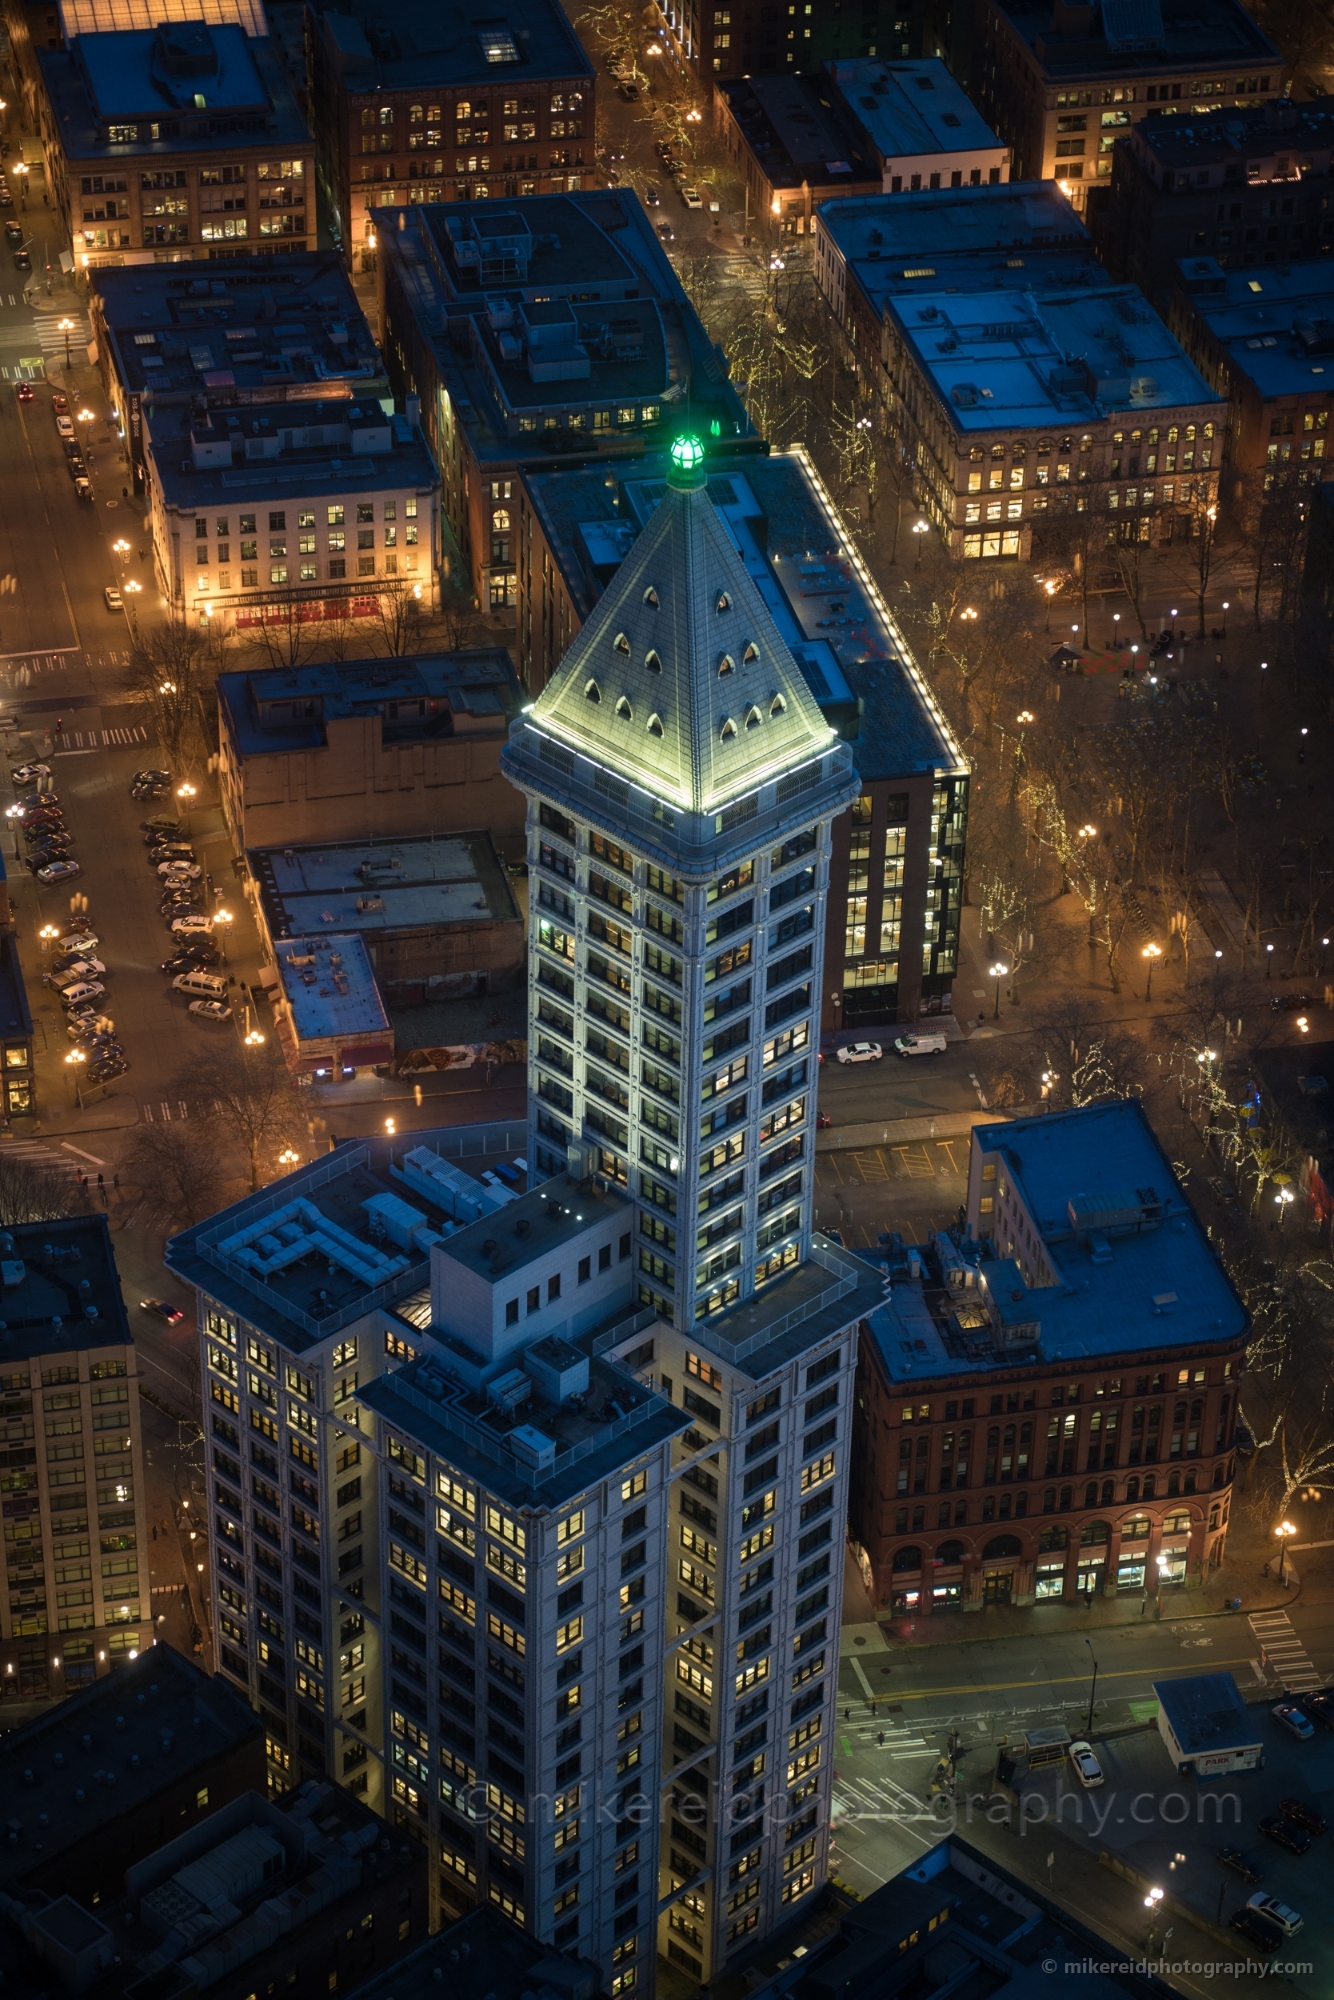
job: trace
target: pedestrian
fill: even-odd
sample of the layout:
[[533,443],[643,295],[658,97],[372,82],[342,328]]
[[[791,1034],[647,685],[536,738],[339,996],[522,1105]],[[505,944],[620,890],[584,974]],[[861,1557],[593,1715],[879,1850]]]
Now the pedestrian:
[[118,1192],[119,1190],[119,1178],[118,1173],[113,1173],[113,1189]]
[[1145,1616],[1147,1609],[1147,1592],[1142,1593],[1141,1612],[1141,1619]]
[[63,729],[63,716],[57,716],[55,726],[57,734]]
[[128,488],[123,486],[122,489],[122,499],[128,499],[129,495]]
[[42,983],[44,988],[49,988],[50,982],[50,975],[48,971],[43,971],[42,976]]
[[104,1176],[100,1171],[97,1177],[97,1185],[100,1192],[104,1192]]
[[879,1746],[883,1747],[885,1738],[883,1729],[878,1732],[878,1742]]

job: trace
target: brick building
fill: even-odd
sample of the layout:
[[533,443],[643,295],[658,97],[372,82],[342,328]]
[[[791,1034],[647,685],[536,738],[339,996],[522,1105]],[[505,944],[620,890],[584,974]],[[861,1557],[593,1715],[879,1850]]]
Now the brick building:
[[862,1343],[851,1528],[869,1558],[875,1602],[899,1616],[1158,1589],[1197,1581],[1222,1561],[1228,1523],[1238,1392],[1250,1322],[1138,1102],[1125,1100],[1059,1115],[973,1129],[965,1229],[892,1259],[892,1296],[868,1318]]
[[1016,178],[1056,178],[1077,208],[1084,208],[1089,188],[1111,177],[1113,149],[1119,133],[1165,104],[1176,113],[1215,111],[1249,104],[1284,91],[1285,73],[1281,54],[1238,0],[1053,0],[978,0],[971,88],[980,111],[1014,149],[1013,173]]
[[1203,254],[1227,269],[1279,264],[1329,253],[1334,243],[1334,218],[1330,212],[1334,147],[1334,99],[1296,103],[1284,97],[1205,119],[1149,116],[1121,136],[1113,150],[1110,185],[1104,198],[1089,208],[1089,225],[1100,257],[1118,280],[1139,285],[1162,312],[1173,287],[1178,260]]
[[375,207],[543,194],[582,188],[594,160],[596,74],[558,0],[513,0],[503,15],[470,18],[414,0],[399,0],[391,11],[376,0],[344,0],[338,9],[311,11],[308,28],[312,106],[322,173],[332,198],[334,225],[351,252],[354,269],[372,268],[377,239],[371,213]]

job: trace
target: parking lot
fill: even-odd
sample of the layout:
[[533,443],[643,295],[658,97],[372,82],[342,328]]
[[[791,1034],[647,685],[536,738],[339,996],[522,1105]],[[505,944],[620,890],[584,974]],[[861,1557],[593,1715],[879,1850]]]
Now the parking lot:
[[[1271,1716],[1269,1701],[1251,1707],[1265,1746],[1263,1767],[1204,1783],[1179,1778],[1156,1728],[1093,1744],[1105,1784],[1092,1790],[1081,1789],[1069,1764],[1019,1780],[1025,1843],[1053,1852],[1052,1831],[1094,1853],[1104,1850],[1166,1896],[1153,1925],[1156,1949],[1174,1918],[1169,1903],[1178,1901],[1209,1924],[1223,1926],[1240,1956],[1250,1948],[1228,1928],[1229,1920],[1259,1886],[1302,1916],[1304,1928],[1277,1957],[1312,1964],[1314,1971],[1284,1975],[1305,1992],[1325,1994],[1334,1947],[1334,1834],[1314,1838],[1306,1855],[1292,1855],[1257,1831],[1258,1823],[1289,1797],[1313,1807],[1328,1820],[1334,1815],[1334,1734],[1321,1728],[1309,1743],[1296,1742]],[[1253,1886],[1219,1864],[1215,1851],[1225,1846],[1243,1849],[1262,1871],[1262,1882]],[[1149,1937],[1150,1911],[1144,1911],[1145,1943]]]
[[849,1248],[873,1248],[880,1231],[898,1230],[910,1239],[922,1241],[932,1228],[953,1225],[966,1193],[970,1139],[964,1136],[819,1154],[817,1158],[815,1199],[818,1227],[837,1228]]

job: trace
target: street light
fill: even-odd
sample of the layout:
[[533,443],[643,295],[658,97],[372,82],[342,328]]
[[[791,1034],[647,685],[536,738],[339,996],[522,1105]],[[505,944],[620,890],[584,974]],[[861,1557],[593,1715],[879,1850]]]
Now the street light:
[[1274,950],[1273,943],[1268,943],[1265,948],[1266,953],[1265,968],[1265,976],[1267,980],[1271,978],[1272,970],[1272,954]]
[[119,537],[112,545],[113,551],[122,562],[129,556],[131,544],[123,537]]
[[1094,1702],[1098,1670],[1098,1663],[1092,1649],[1091,1639],[1085,1637],[1085,1644],[1089,1651],[1092,1664],[1092,1676],[1085,1736],[1091,1737],[1093,1724]]
[[75,328],[75,322],[68,317],[64,317],[58,323],[57,330],[64,334],[67,373],[71,370],[72,365],[70,337]]
[[48,923],[41,928],[38,934],[41,948],[44,951],[50,948],[51,943],[59,937],[59,931],[57,926]]
[[1151,943],[1143,948],[1142,955],[1145,959],[1148,967],[1146,984],[1145,1001],[1149,1002],[1151,998],[1152,977],[1155,963],[1162,955],[1161,947]]
[[21,805],[16,804],[6,809],[5,816],[11,822],[14,836],[15,859],[20,858],[19,831],[19,824],[23,817],[24,809]]
[[1296,1197],[1290,1188],[1286,1186],[1281,1186],[1274,1198],[1279,1208],[1279,1228],[1282,1229],[1288,1207],[1294,1202]]
[[80,1069],[87,1059],[86,1052],[81,1049],[75,1049],[68,1053],[65,1058],[66,1065],[71,1068],[74,1076],[76,1103],[78,1109],[83,1110],[80,1081]]
[[914,524],[911,532],[917,539],[917,550],[914,567],[920,567],[923,543],[920,538],[928,532],[929,524],[924,520],[920,519]]
[[249,1030],[244,1037],[245,1046],[256,1047],[263,1044],[266,1040],[265,1034],[256,1027]]
[[1007,973],[1007,968],[1005,964],[998,961],[989,968],[989,973],[996,981],[995,1000],[993,1019],[999,1019],[999,999],[1000,983]]
[[222,963],[225,967],[227,963],[226,946],[227,929],[234,920],[233,915],[228,909],[218,909],[214,914],[213,921],[218,930],[220,938]]
[[1223,615],[1223,624],[1221,630],[1221,636],[1225,640],[1227,636],[1227,614],[1230,607],[1229,601],[1224,600],[1222,605]]
[[387,1117],[384,1122],[384,1127],[386,1135],[392,1138],[396,1133],[396,1120],[391,1117]]
[[29,169],[25,162],[21,160],[14,164],[13,172],[19,181],[20,199],[21,208],[26,209],[26,188]]
[[183,802],[183,809],[185,813],[187,830],[190,831],[190,802],[196,795],[196,788],[186,781],[176,788],[176,797]]
[[1046,633],[1050,636],[1051,626],[1050,628],[1051,601],[1057,589],[1056,581],[1050,579],[1045,581],[1043,587],[1046,594],[1046,618],[1045,627]]
[[76,421],[90,424],[96,421],[94,412],[89,409],[85,406],[76,413]]
[[299,1163],[299,1154],[289,1146],[278,1157],[278,1165],[290,1169]]
[[1280,1541],[1280,1561],[1278,1579],[1281,1587],[1286,1587],[1286,1551],[1288,1540],[1298,1531],[1291,1522],[1284,1520],[1278,1524],[1274,1532]]

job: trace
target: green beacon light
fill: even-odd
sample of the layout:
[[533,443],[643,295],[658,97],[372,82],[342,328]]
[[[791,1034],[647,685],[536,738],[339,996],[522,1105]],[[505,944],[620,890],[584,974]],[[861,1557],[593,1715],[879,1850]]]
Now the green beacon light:
[[688,489],[702,485],[704,481],[704,447],[699,438],[692,435],[684,435],[677,438],[670,447],[669,455],[671,470],[670,476],[671,484],[679,488]]

